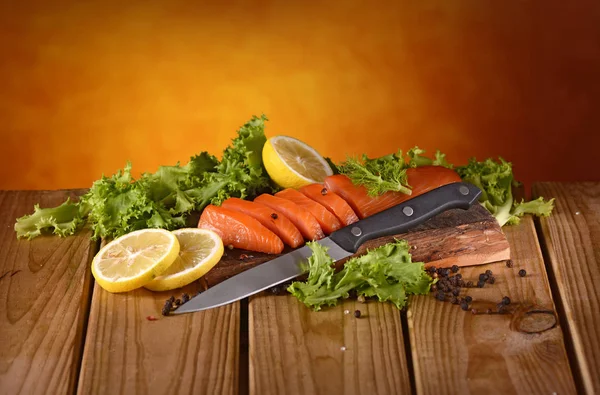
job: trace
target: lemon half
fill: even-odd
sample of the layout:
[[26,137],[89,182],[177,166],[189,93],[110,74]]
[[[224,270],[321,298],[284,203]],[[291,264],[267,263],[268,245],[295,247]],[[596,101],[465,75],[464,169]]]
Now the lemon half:
[[223,255],[224,249],[223,243],[221,239],[215,232],[206,229],[188,228],[184,228],[172,232],[178,239],[180,246],[179,253],[172,265],[167,268],[162,274],[143,286],[146,288],[155,291],[166,291],[182,287],[197,280],[205,274],[217,264]]
[[276,136],[269,139],[264,145],[262,155],[264,165],[271,179],[284,188],[299,188],[306,185],[314,183],[323,182],[326,177],[332,175],[333,171],[327,162],[316,150],[300,140],[286,136]]
[[96,281],[101,287],[110,292],[126,292],[139,288],[151,281],[157,276],[162,273],[174,262],[178,255],[180,247],[177,237],[169,231],[161,229],[144,229],[129,233],[114,240],[107,244],[97,253],[92,262],[92,273]]

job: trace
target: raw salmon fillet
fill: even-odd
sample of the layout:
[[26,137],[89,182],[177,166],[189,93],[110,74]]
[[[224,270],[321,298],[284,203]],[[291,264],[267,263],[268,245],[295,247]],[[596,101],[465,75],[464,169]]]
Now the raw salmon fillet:
[[231,210],[237,211],[248,215],[257,220],[264,226],[280,237],[283,242],[293,248],[297,248],[304,243],[303,237],[298,229],[289,219],[279,212],[273,209],[260,204],[238,198],[227,198],[221,205],[221,207]]
[[268,229],[255,219],[247,215],[240,212],[212,205],[208,205],[203,211],[198,224],[198,228],[213,230],[222,238],[224,245],[234,245],[232,247],[271,254],[278,254],[282,252],[284,245],[281,239],[274,233]]
[[281,213],[291,221],[300,231],[304,238],[311,240],[316,240],[325,237],[324,233],[317,220],[313,215],[293,202],[289,201],[289,200],[267,194],[262,194],[255,199],[254,202],[267,206]]
[[299,189],[299,191],[309,198],[315,201],[323,206],[336,216],[344,226],[347,226],[358,221],[358,217],[349,204],[337,194],[329,190],[322,184],[310,184]]
[[342,224],[337,217],[330,212],[322,205],[306,196],[297,190],[289,188],[275,194],[276,197],[280,197],[286,199],[295,203],[303,209],[307,210],[310,213],[316,218],[324,233],[328,235],[342,227]]
[[330,190],[341,196],[352,208],[356,213],[360,219],[362,219],[377,213],[436,188],[448,184],[461,181],[460,177],[454,170],[445,168],[440,166],[422,166],[424,167],[412,168],[407,169],[407,182],[412,188],[412,194],[408,195],[400,192],[389,191],[375,198],[368,196],[366,187],[354,185],[350,179],[344,175],[335,175],[326,177],[324,184],[328,190]]

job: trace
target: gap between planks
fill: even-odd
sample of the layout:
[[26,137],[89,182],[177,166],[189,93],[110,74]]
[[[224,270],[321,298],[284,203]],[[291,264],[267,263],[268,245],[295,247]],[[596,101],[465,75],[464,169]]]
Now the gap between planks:
[[596,286],[600,281],[600,182],[560,183],[545,182],[532,184],[532,197],[556,198],[555,208],[551,216],[540,218],[536,223],[558,306],[561,311],[562,323],[568,333],[567,342],[580,393],[595,394],[600,393],[600,319],[598,313],[600,309],[600,289]]

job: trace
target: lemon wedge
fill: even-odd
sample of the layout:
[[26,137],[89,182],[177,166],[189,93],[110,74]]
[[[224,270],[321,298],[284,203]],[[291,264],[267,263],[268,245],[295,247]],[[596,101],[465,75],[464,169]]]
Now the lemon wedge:
[[284,188],[299,188],[306,185],[314,183],[323,182],[326,177],[333,174],[332,170],[327,162],[316,150],[300,140],[286,136],[276,136],[269,139],[264,145],[262,155],[264,165],[271,179]]
[[130,291],[143,286],[165,271],[175,260],[179,253],[180,247],[177,237],[171,232],[161,229],[144,229],[129,233],[114,240],[107,244],[97,253],[92,262],[92,273],[97,283],[106,290],[113,293]]
[[145,288],[155,291],[165,291],[182,287],[200,278],[216,265],[222,257],[224,250],[222,239],[215,232],[206,229],[188,228],[184,228],[172,232],[178,239],[180,246],[179,253],[174,262],[169,268],[159,276],[150,282],[144,285]]

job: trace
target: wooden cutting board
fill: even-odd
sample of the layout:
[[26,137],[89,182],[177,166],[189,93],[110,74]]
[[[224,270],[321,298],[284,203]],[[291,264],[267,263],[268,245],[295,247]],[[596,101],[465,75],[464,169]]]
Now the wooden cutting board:
[[[426,266],[449,267],[453,265],[464,266],[477,265],[510,259],[510,250],[508,241],[494,217],[485,209],[477,204],[466,210],[457,209],[449,210],[412,229],[406,233],[375,239],[364,244],[355,255],[361,255],[368,249],[386,244],[397,238],[407,240],[411,248],[412,260],[425,262]],[[274,258],[280,255],[267,254],[235,249],[226,249],[222,260],[200,280],[202,287],[206,289],[228,278]],[[344,260],[338,262],[339,266],[343,265]],[[283,251],[283,253],[289,252],[291,248]]]

